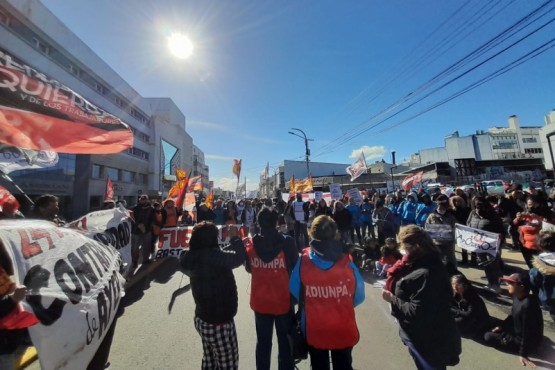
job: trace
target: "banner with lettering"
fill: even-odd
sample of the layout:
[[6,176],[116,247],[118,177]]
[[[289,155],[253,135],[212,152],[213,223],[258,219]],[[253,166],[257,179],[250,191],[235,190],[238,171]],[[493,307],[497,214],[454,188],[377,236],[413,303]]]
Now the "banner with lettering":
[[[192,234],[193,226],[181,226],[183,227],[166,228],[162,228],[156,242],[155,255],[157,259],[167,257],[179,257],[182,252],[189,248],[189,242]],[[236,224],[237,225],[218,225],[217,227],[219,232],[218,239],[219,244],[222,245],[228,243],[231,237],[236,236],[247,237],[242,230],[244,228],[240,225]]]
[[28,150],[0,144],[0,171],[6,174],[17,170],[36,169],[51,167],[57,164],[59,158],[57,152]]
[[498,234],[477,229],[462,225],[463,224],[456,224],[455,231],[455,239],[457,246],[470,252],[481,253],[487,253],[494,257],[497,255],[500,246],[500,242]]
[[99,243],[78,230],[54,226],[51,222],[35,220],[1,220],[0,225],[0,239],[14,265],[14,282],[28,286],[27,297],[24,303],[25,308],[30,308],[39,320],[39,324],[29,328],[31,339],[38,352],[41,368],[45,370],[62,369],[86,369],[114,320],[124,288],[124,280],[119,272],[121,259],[116,249]]
[[354,188],[352,188],[347,190],[346,197],[351,198],[353,198],[355,202],[355,204],[359,205],[362,204],[363,200],[362,194],[361,193],[358,189]]
[[82,230],[91,238],[105,245],[110,245],[118,251],[122,260],[122,267],[121,272],[125,274],[132,264],[131,255],[131,221],[128,210],[122,207],[111,209],[92,212],[70,223],[70,227]]

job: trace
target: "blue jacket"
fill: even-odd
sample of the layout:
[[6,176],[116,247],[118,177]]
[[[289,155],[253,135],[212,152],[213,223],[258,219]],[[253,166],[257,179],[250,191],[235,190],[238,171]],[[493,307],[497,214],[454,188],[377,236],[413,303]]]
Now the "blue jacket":
[[543,253],[533,258],[533,264],[534,268],[530,269],[529,274],[532,286],[532,290],[537,294],[540,301],[543,305],[548,307],[555,314],[555,253]]
[[361,211],[361,215],[360,220],[362,224],[371,225],[372,225],[372,215],[374,207],[372,204],[368,203],[363,203],[360,207]]
[[359,206],[355,204],[350,204],[345,208],[350,212],[351,216],[351,226],[358,226],[361,224],[360,220],[361,214],[361,210]]
[[402,225],[415,224],[416,222],[416,214],[418,206],[418,202],[412,202],[405,200],[401,204],[397,210],[397,214],[400,216]]
[[415,220],[417,225],[421,226],[425,226],[424,225],[429,215],[434,212],[437,206],[435,203],[430,203],[432,204],[427,205],[423,203],[418,203]]

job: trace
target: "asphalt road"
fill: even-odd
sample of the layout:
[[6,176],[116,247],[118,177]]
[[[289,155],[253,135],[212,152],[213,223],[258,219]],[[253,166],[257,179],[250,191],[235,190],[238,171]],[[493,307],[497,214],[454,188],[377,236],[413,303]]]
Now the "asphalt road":
[[[193,326],[194,304],[189,287],[189,279],[177,269],[176,259],[157,261],[138,273],[138,277],[122,302],[121,315],[117,322],[108,360],[110,370],[145,369],[200,369],[202,354],[201,341]],[[389,312],[389,306],[381,299],[381,288],[375,286],[370,274],[365,274],[366,283],[366,301],[356,309],[357,321],[360,333],[360,341],[353,350],[353,366],[357,370],[374,369],[411,369],[415,368],[407,351],[398,336],[398,326]],[[237,268],[235,272],[239,293],[239,310],[236,320],[239,344],[241,369],[256,369],[254,352],[256,341],[253,315],[249,306],[250,278],[243,268]],[[523,369],[515,355],[503,353],[470,340],[463,339],[463,351],[458,369]],[[545,314],[545,334],[544,343],[538,357],[534,357],[540,369],[555,369],[555,331],[552,323]],[[505,291],[499,298],[487,293],[483,294],[491,315],[503,319],[510,310],[510,301]],[[522,265],[518,254],[504,251],[504,259],[511,261],[509,268],[518,268]],[[461,269],[478,286],[483,284],[480,278],[483,272],[476,269]],[[275,339],[272,369],[277,369],[277,345]],[[298,363],[298,369],[310,369],[309,360]],[[35,370],[40,368],[36,361],[28,369]]]

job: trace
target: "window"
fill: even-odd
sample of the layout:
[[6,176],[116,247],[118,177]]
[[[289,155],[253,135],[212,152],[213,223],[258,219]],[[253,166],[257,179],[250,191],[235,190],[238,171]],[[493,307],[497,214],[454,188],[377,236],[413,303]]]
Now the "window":
[[123,170],[122,171],[122,181],[126,182],[131,183],[134,181],[134,173],[129,171]]
[[104,95],[105,94],[108,92],[107,88],[103,85],[97,82],[95,84],[95,88],[97,92]]
[[120,179],[119,176],[119,170],[114,168],[109,167],[105,167],[105,176],[110,178],[113,181],[117,181]]
[[537,142],[537,138],[533,137],[529,137],[527,138],[523,138],[523,143],[535,143]]
[[124,107],[125,105],[125,103],[121,98],[117,97],[115,99],[116,105],[118,105],[120,107]]
[[80,72],[79,68],[72,64],[70,64],[69,63],[68,68],[70,72],[70,73],[76,76],[80,76]]
[[147,184],[148,182],[148,175],[144,174],[142,174],[140,175],[142,182],[142,184]]
[[92,166],[92,170],[91,177],[94,178],[101,178],[101,166],[94,164]]
[[45,43],[37,38],[33,38],[34,44],[35,42],[35,47],[42,53],[46,55],[48,55],[50,52],[50,47]]

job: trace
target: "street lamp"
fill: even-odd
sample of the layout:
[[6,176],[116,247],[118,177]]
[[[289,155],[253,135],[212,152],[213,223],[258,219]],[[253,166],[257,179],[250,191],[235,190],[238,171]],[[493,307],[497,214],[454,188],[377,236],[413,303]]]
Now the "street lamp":
[[307,178],[310,176],[309,163],[310,150],[308,146],[308,141],[313,141],[313,139],[308,139],[305,133],[305,132],[300,129],[296,128],[291,128],[291,130],[294,130],[299,132],[302,133],[302,136],[297,133],[290,131],[288,133],[301,138],[302,139],[304,139],[305,144],[305,148],[307,173]]
[[398,168],[396,167],[398,166],[392,166],[390,169],[392,185],[392,191],[393,193],[395,189],[394,184],[393,170]]

